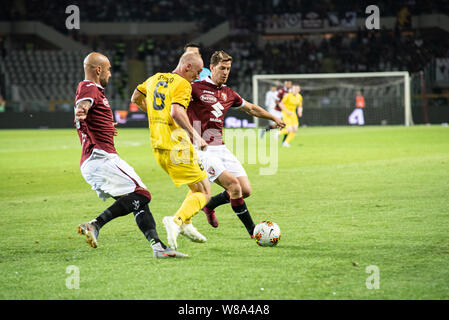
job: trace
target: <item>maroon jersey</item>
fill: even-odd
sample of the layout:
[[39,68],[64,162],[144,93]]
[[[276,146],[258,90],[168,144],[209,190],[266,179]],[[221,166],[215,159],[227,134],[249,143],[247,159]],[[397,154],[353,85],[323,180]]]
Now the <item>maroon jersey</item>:
[[100,149],[110,153],[117,153],[114,144],[114,133],[115,129],[113,125],[113,114],[106,97],[104,93],[104,88],[89,80],[85,80],[79,83],[76,92],[75,105],[84,100],[88,100],[91,101],[91,106],[88,112],[85,120],[75,121],[76,128],[82,145],[82,152],[80,164],[82,164],[90,155],[93,149]]
[[275,110],[281,111],[281,107],[280,109],[279,104],[281,102],[283,97],[288,93],[289,93],[289,89],[288,89],[284,87],[279,89],[278,88],[277,100],[276,107],[275,105]]
[[206,80],[193,82],[192,87],[191,101],[187,109],[187,113],[190,121],[194,128],[203,138],[209,145],[220,145],[224,144],[222,137],[223,125],[226,112],[231,108],[238,108],[244,106],[244,100],[235,92],[230,88],[225,85],[219,87],[209,78],[204,79]]

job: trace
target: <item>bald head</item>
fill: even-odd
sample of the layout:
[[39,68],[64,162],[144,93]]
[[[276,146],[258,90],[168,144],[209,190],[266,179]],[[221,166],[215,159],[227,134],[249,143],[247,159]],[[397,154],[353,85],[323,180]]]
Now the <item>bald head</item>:
[[85,57],[84,61],[84,65],[85,79],[93,81],[106,88],[109,79],[111,75],[110,70],[110,63],[108,58],[104,55],[100,53],[96,52],[92,52]]
[[204,65],[201,57],[199,54],[192,52],[186,52],[180,57],[178,65],[174,71],[184,78],[188,81],[191,82],[199,78],[199,74],[200,74]]

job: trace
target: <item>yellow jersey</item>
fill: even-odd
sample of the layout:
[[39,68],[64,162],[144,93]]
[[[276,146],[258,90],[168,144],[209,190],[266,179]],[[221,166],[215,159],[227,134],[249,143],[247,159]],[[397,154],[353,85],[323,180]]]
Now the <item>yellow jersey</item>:
[[297,93],[299,94],[293,95],[292,93],[288,93],[283,97],[282,102],[286,108],[286,109],[290,111],[295,112],[297,107],[302,107],[303,98],[301,94]]
[[179,104],[187,109],[190,101],[192,89],[190,83],[182,77],[174,73],[156,73],[141,84],[137,85],[137,90],[146,96],[146,101],[150,132],[151,143],[153,149],[158,149],[169,150],[176,149],[180,150],[190,148],[191,142],[187,134],[173,119],[171,115],[171,105],[175,103]]

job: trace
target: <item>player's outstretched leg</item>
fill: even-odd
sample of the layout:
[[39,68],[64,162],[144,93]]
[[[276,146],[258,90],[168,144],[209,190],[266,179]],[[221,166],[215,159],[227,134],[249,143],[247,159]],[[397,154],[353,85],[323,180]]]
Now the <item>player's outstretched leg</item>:
[[[209,181],[206,176],[204,179],[194,184],[189,185],[190,189],[186,197],[181,206],[175,214],[174,217],[164,217],[163,222],[167,232],[169,246],[173,248],[177,248],[177,237],[183,230],[183,235],[189,238],[193,241],[199,242],[199,238],[203,242],[207,239],[199,233],[191,224],[193,216],[201,210],[207,203],[210,199],[210,186]],[[183,226],[183,224],[190,224],[191,226]]]
[[113,204],[94,219],[89,222],[80,224],[78,227],[78,233],[87,237],[87,241],[92,248],[97,248],[98,244],[98,238],[100,229],[107,223],[112,220],[121,216],[124,216],[128,214],[133,211],[133,201],[140,201],[142,200],[147,203],[149,202],[149,199],[139,194],[135,193],[130,194],[125,196],[119,197],[117,199]]
[[249,180],[247,176],[241,176],[237,178],[237,179],[241,188],[241,192],[242,196],[239,198],[231,200],[231,206],[233,210],[237,216],[244,225],[248,232],[252,239],[253,237],[253,233],[255,226],[250,213],[243,198],[248,198],[251,193],[251,185]]
[[233,210],[236,214],[237,216],[244,225],[248,232],[251,237],[253,237],[253,233],[255,226],[251,216],[244,200],[242,196],[241,198],[237,199],[231,199],[231,206]]

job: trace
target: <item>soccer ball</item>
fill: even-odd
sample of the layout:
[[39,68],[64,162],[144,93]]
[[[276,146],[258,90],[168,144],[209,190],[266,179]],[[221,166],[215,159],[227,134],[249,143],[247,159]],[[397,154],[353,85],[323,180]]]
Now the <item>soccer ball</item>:
[[263,221],[259,223],[255,226],[253,234],[256,241],[259,246],[276,246],[279,241],[281,236],[281,232],[279,226],[275,223],[271,221],[267,220],[268,221]]

